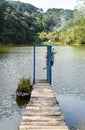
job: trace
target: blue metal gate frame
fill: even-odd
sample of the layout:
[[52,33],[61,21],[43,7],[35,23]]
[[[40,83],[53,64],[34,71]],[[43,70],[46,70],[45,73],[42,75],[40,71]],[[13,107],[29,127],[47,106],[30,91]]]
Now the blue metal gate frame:
[[34,59],[33,63],[34,61],[33,68],[34,68],[33,75],[33,84],[35,84],[36,76],[36,70],[35,72],[36,68],[36,61],[35,63],[36,59],[36,47],[47,47],[47,80],[46,78],[47,82],[51,84],[52,78],[52,45],[45,45],[39,44],[35,44],[34,47],[34,57],[33,61]]

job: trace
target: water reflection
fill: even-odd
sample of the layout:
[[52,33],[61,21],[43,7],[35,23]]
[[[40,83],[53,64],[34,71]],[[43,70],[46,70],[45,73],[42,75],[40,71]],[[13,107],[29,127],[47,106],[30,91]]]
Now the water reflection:
[[77,130],[77,129],[81,130],[85,129],[85,110],[84,105],[85,107],[85,101],[80,98],[73,95],[65,95],[67,96],[63,95],[57,95],[57,97],[60,101],[60,105],[61,109],[63,112],[65,116],[66,121],[69,126],[71,129],[72,130]]
[[[82,99],[85,98],[85,89],[84,84],[85,86],[85,79],[84,81],[85,77],[85,59],[84,61],[82,55],[80,59],[80,55],[78,58],[78,55],[77,55],[74,47],[67,47],[67,48],[62,47],[60,48],[56,48],[56,49],[58,52],[55,58],[55,60],[53,70],[53,85],[58,94],[66,95],[69,94],[73,94],[82,98]],[[85,56],[85,51],[83,52],[84,58]],[[81,51],[78,52],[81,53]],[[85,46],[84,49],[85,50]]]
[[18,106],[20,107],[24,105],[28,105],[26,104],[29,103],[30,99],[30,96],[21,97],[17,96],[16,97],[16,101]]
[[53,71],[53,86],[56,96],[58,99],[60,103],[61,108],[65,116],[67,122],[69,126],[72,130],[78,130],[76,129],[83,130],[85,129],[85,109],[84,111],[85,105],[85,70],[85,46],[76,47],[72,47],[66,46],[68,47],[62,47],[56,48],[57,52],[58,52],[56,56]]
[[[23,112],[26,106],[27,101],[25,99],[25,103],[24,105],[24,100],[22,104],[21,103],[17,98],[17,103],[16,100],[16,91],[18,83],[20,78],[25,77],[30,77],[32,80],[32,76],[33,72],[32,70],[33,56],[32,58],[33,52],[33,48],[31,47],[23,48],[21,46],[21,49],[17,48],[15,50],[11,50],[8,52],[2,54],[1,52],[0,57],[0,129],[3,130],[9,130],[11,127],[11,130],[18,130],[19,123],[21,119],[22,115]],[[6,123],[6,127],[5,125]]]

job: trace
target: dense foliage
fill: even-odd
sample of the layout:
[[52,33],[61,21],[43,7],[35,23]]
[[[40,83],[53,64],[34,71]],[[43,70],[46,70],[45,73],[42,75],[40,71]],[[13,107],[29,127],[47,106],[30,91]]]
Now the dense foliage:
[[0,44],[23,44],[21,43],[26,44],[38,43],[47,41],[51,40],[51,41],[56,43],[57,44],[84,44],[85,42],[85,5],[84,0],[82,0],[82,2],[81,4],[81,0],[78,0],[78,4],[75,9],[76,10],[54,9],[56,8],[50,9],[48,9],[44,14],[43,10],[36,7],[30,4],[19,2],[21,1],[15,1],[9,0],[11,1],[4,0],[0,0]]
[[33,42],[37,35],[37,30],[40,29],[37,25],[36,22],[37,16],[35,17],[34,18],[35,13],[36,15],[37,13],[39,18],[40,13],[41,14],[39,9],[29,4],[21,3],[18,1],[4,1],[0,2],[0,43],[6,43],[4,44],[13,43],[11,44],[16,43],[20,44],[23,43],[29,43]]

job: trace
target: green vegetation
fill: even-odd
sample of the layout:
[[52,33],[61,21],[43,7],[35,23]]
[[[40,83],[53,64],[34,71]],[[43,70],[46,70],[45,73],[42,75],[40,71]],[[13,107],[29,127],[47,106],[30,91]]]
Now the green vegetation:
[[20,80],[20,81],[18,85],[17,92],[30,92],[32,87],[31,84],[29,77],[28,79],[24,78],[23,78],[21,79]]
[[37,18],[36,14],[37,14],[39,18],[40,13],[41,14],[39,9],[29,4],[22,3],[18,1],[2,1],[4,2],[0,2],[0,43],[3,44],[3,43],[7,44],[11,43],[9,44],[15,44],[30,43],[28,44],[32,43],[37,36],[37,30],[40,29],[37,25],[38,24],[35,24],[37,20]]
[[[75,9],[75,10],[62,9],[58,9],[52,8],[54,9],[48,9],[44,14],[43,10],[36,7],[30,4],[19,2],[21,1],[8,0],[10,1],[2,0],[0,2],[0,43],[1,45],[6,44],[19,44],[17,45],[24,44],[31,45],[35,43],[44,43],[58,45],[64,44],[62,45],[70,44],[74,44],[76,45],[81,44],[85,44],[85,5],[84,0],[78,0],[78,4]],[[51,41],[50,43],[48,42]]]

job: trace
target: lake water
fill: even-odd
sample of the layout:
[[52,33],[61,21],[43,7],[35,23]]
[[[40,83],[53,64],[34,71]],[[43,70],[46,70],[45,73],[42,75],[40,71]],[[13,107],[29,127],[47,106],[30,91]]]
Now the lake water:
[[[81,130],[85,130],[85,46],[80,46],[76,47],[70,46],[61,46],[57,47],[54,48],[58,52],[55,56],[54,66],[52,68],[52,86],[54,90],[56,97],[59,102],[60,107],[62,112],[63,112],[65,118],[68,125],[71,130],[77,130],[77,129]],[[20,78],[25,77],[30,77],[30,79],[33,79],[33,47],[17,47],[15,48],[5,52],[4,53],[0,52],[0,130],[18,130],[18,127],[21,121],[22,115],[25,109],[27,102],[27,101],[24,103],[19,101],[16,97],[16,93],[17,85],[19,81]],[[46,70],[42,70],[45,66],[46,62],[44,56],[45,58],[46,52],[46,48],[38,48],[36,51],[37,55],[36,56],[36,78],[46,78]]]

